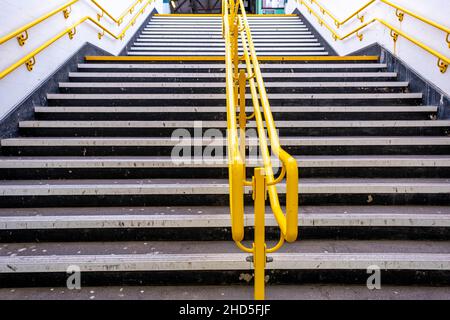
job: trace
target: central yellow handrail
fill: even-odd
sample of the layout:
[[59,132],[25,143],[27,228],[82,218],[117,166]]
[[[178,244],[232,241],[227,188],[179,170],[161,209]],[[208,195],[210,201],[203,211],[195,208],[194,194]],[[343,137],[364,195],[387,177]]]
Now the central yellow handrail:
[[[136,13],[125,27],[117,34],[111,31],[90,16],[85,16],[75,23],[41,45],[37,48],[14,63],[2,71],[0,73],[0,80],[19,67],[24,64],[30,72],[36,62],[36,55],[37,55],[48,47],[67,34],[71,40],[76,33],[76,28],[80,25],[87,21],[89,21],[103,31],[97,34],[100,40],[106,33],[117,40],[122,40],[126,32],[135,24],[137,19],[154,0],[145,0],[147,1]],[[60,12],[64,6],[53,11]],[[13,36],[14,32],[8,36],[10,40]],[[69,5],[68,3],[65,7],[66,9]],[[40,19],[33,21],[35,22]]]
[[[255,268],[255,299],[264,299],[264,272],[267,259],[266,254],[276,251],[283,245],[284,241],[292,242],[296,240],[298,229],[298,169],[296,160],[281,148],[254,45],[251,32],[242,0],[225,0],[223,4],[223,33],[225,41],[226,81],[229,174],[230,186],[230,208],[233,239],[241,250],[254,254],[251,258]],[[246,180],[245,173],[246,143],[246,121],[254,117],[258,135],[258,142],[262,160],[262,167],[254,169],[254,174],[251,181]],[[252,248],[248,248],[241,243],[244,237],[244,201],[243,194],[245,186],[251,186],[253,195],[255,216],[255,238]],[[280,241],[273,248],[267,248],[265,241],[264,216],[266,194],[268,194],[270,205],[280,229]],[[286,178],[286,214],[283,213],[279,200],[276,185]],[[269,150],[269,141],[271,151],[282,163],[281,173],[275,179],[272,161]],[[247,81],[249,85],[253,111],[249,117],[246,113],[246,87]],[[239,35],[241,39],[243,56],[239,57]],[[239,69],[239,63],[242,59],[245,64],[245,69]],[[237,116],[237,109],[239,105],[239,116]],[[268,140],[266,134],[266,127],[268,134]]]
[[[337,33],[337,31],[332,28],[311,6],[307,4],[305,0],[296,0],[301,4],[306,7],[309,13],[315,16],[321,25],[325,26],[332,34],[335,40],[344,40],[355,34],[362,40],[363,35],[358,32],[376,22],[378,22],[386,27],[392,32],[390,34],[395,44],[397,41],[399,36],[401,36],[434,56],[438,58],[437,65],[442,74],[446,72],[450,63],[450,58],[434,49],[424,44],[420,41],[382,19],[378,18],[374,18],[342,36]],[[326,13],[336,21],[334,16],[333,16],[321,6],[318,7],[321,8],[322,13]],[[440,26],[442,31],[449,30],[442,26],[435,24],[435,26]],[[310,0],[311,4],[313,2],[317,4],[317,0]],[[421,21],[429,21],[426,19],[421,17]],[[382,0],[381,1],[388,3],[388,1]],[[362,8],[357,13],[363,10]],[[344,21],[350,20],[348,18]],[[407,10],[402,8],[406,12]],[[395,5],[396,7],[400,7]]]

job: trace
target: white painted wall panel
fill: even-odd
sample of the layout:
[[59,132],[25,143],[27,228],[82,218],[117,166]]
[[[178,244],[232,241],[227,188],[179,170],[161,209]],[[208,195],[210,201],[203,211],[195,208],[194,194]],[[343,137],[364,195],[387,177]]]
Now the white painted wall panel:
[[[100,41],[97,36],[99,29],[88,23],[78,26],[75,38],[71,41],[67,35],[56,42],[36,57],[36,63],[33,72],[28,72],[25,66],[21,66],[3,79],[0,80],[0,119],[4,117],[12,108],[29,94],[43,81],[87,42],[91,43],[115,55],[119,54],[130,38],[136,31],[149,13],[155,8],[162,13],[163,0],[155,0],[146,10],[144,15],[140,16],[135,26],[129,29],[123,41],[116,40],[106,35]],[[72,12],[68,20],[64,19],[63,14],[59,13],[29,30],[29,39],[24,47],[20,47],[16,39],[12,39],[0,46],[0,71],[4,69],[39,46],[43,43],[78,21],[83,17],[88,15],[96,19],[96,15],[99,10],[88,0],[81,0],[72,7]],[[68,0],[54,0],[50,1],[34,0],[0,0],[0,36],[4,36],[25,24],[56,8],[68,2]],[[116,18],[136,0],[99,0],[98,2]],[[117,34],[119,33],[133,15],[128,15],[120,28],[107,17],[102,18],[101,23]]]

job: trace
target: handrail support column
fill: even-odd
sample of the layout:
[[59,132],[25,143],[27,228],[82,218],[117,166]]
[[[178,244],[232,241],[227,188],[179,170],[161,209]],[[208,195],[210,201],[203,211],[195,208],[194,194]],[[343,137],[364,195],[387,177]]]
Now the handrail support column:
[[253,183],[254,216],[255,218],[254,241],[253,248],[254,276],[254,294],[255,300],[264,300],[265,296],[265,278],[266,256],[265,229],[265,210],[266,188],[266,179],[263,168],[255,168],[254,172]]

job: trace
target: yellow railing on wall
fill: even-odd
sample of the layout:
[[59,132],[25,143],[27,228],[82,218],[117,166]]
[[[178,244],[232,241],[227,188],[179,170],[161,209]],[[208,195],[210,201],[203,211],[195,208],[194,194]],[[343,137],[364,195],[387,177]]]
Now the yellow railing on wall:
[[[274,252],[283,246],[284,241],[292,242],[296,240],[298,228],[298,169],[296,160],[281,148],[260,68],[244,6],[242,0],[223,0],[223,33],[225,41],[227,127],[229,167],[230,207],[233,240],[241,250],[252,254],[252,259],[255,271],[255,299],[264,299],[265,283],[265,268],[267,260],[267,253]],[[259,149],[263,166],[254,169],[254,174],[251,181],[246,180],[246,121],[255,118],[258,136]],[[244,238],[244,192],[245,186],[251,186],[253,193],[255,221],[255,235],[254,242],[251,248],[245,246],[241,243]],[[265,205],[266,195],[268,195],[270,205],[280,229],[281,236],[278,244],[271,248],[266,248],[265,237]],[[286,177],[286,215],[281,209],[276,186]],[[275,178],[269,147],[269,141],[271,151],[281,161],[282,169],[279,176]],[[247,81],[249,86],[253,108],[253,113],[247,117],[246,110],[246,93]],[[239,36],[241,40],[243,57],[239,57]],[[245,69],[239,69],[239,62],[243,59],[245,65]],[[266,127],[268,134],[268,141],[266,134]],[[239,106],[239,115],[236,113]]]
[[[388,5],[396,10],[395,13],[399,21],[403,21],[405,13],[406,14],[446,33],[445,39],[450,49],[450,28],[437,23],[419,15],[405,8],[386,0],[372,0],[367,3],[344,19],[340,20],[316,0],[298,0],[296,1],[305,7],[309,13],[315,16],[321,25],[327,28],[332,33],[334,40],[343,40],[355,35],[361,40],[363,39],[363,35],[361,31],[375,22],[378,22],[386,27],[390,30],[390,34],[395,44],[400,36],[404,38],[436,57],[438,59],[437,63],[439,70],[444,74],[447,70],[450,62],[450,58],[418,40],[382,19],[378,18],[374,18],[364,23],[364,16],[360,13],[376,2],[380,2]],[[322,16],[313,9],[312,4],[315,4],[319,9],[322,14],[330,17],[338,28],[351,20],[355,17],[361,21],[362,25],[343,35],[341,35],[322,18]]]
[[[96,1],[90,0],[114,21],[120,25],[122,23],[125,16],[132,13],[137,5],[143,2],[146,2],[142,6],[131,19],[118,35],[111,31],[90,16],[85,16],[75,23],[41,45],[5,69],[0,72],[0,79],[1,79],[22,65],[25,65],[29,71],[32,71],[36,61],[36,56],[41,52],[67,34],[71,40],[75,36],[77,27],[87,21],[89,21],[101,30],[98,34],[98,38],[100,39],[106,34],[118,40],[122,40],[126,32],[135,24],[137,19],[154,0],[138,0],[116,19],[102,7],[98,5]],[[20,45],[23,46],[28,38],[29,37],[28,30],[58,13],[62,12],[67,20],[71,12],[71,6],[80,0],[73,0],[56,9],[21,27],[0,39],[0,45],[16,37]],[[98,15],[97,18],[99,21],[102,15]]]

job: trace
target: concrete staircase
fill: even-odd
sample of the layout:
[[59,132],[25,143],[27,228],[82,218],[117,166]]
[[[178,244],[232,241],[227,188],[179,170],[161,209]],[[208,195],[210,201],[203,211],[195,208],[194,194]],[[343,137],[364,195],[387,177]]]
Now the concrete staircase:
[[[239,292],[252,278],[252,266],[230,240],[227,165],[225,161],[172,161],[171,153],[178,140],[171,139],[173,131],[180,128],[203,134],[212,129],[225,133],[224,63],[184,61],[134,61],[123,59],[119,61],[98,61],[79,64],[78,71],[69,73],[70,81],[59,84],[59,92],[47,94],[47,105],[35,106],[35,119],[19,123],[20,136],[1,140],[0,177],[0,283],[13,291],[0,290],[3,299],[24,290],[31,296],[48,295],[47,287],[62,287],[50,297],[58,298],[66,283],[68,266],[75,265],[81,267],[83,286],[144,285],[171,285],[172,296],[180,297],[176,286],[184,285],[183,290],[200,298],[225,298],[212,290],[198,291],[199,285],[227,285],[228,290]],[[387,72],[385,63],[355,57],[350,60],[291,62],[263,62],[262,68],[282,145],[298,159],[300,176],[300,223],[299,240],[270,255],[268,292],[282,284],[290,284],[288,291],[305,292],[305,282],[316,288],[322,283],[352,284],[361,288],[359,297],[364,298],[368,267],[375,264],[382,269],[382,285],[408,285],[406,291],[427,292],[426,296],[440,297],[446,292],[429,286],[449,285],[450,255],[450,120],[436,120],[436,106],[422,105],[422,94],[409,91],[407,82],[398,81],[396,72]],[[210,18],[155,18],[139,40],[161,38],[161,47],[144,47],[146,51],[130,50],[130,55],[159,55],[222,54],[219,20]],[[168,24],[182,24],[187,36],[198,31],[186,31],[185,19],[194,25],[214,24],[217,34],[208,29],[200,40],[217,37],[217,51],[185,50],[166,52],[166,41],[185,49],[180,31],[166,32]],[[265,51],[263,44],[273,40],[261,35],[259,52],[286,55],[282,45]],[[273,217],[267,214],[269,243],[279,238]],[[211,140],[195,137],[191,144],[203,151],[211,146]],[[252,18],[252,28],[258,29],[273,22],[273,18]],[[253,225],[251,200],[248,194],[247,225]],[[252,298],[243,294],[228,294],[224,297]],[[289,25],[295,19],[283,17]],[[220,145],[225,138],[212,142]]]

